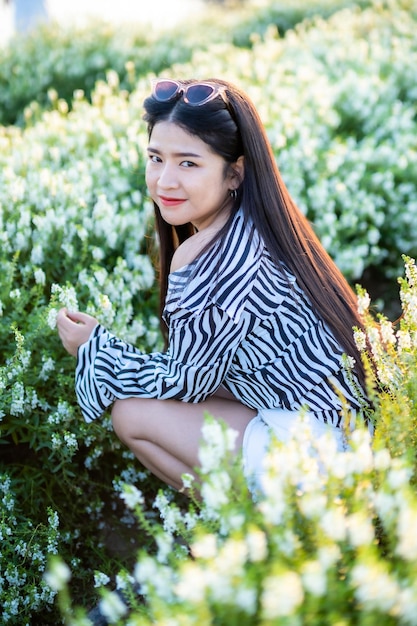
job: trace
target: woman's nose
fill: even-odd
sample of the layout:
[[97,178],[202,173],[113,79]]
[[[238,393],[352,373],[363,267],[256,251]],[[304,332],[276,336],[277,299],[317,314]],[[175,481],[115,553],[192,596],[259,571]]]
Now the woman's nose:
[[166,163],[160,171],[158,182],[159,187],[166,189],[169,188],[174,188],[178,187],[178,182],[177,177],[175,174],[175,168],[170,165],[171,164]]

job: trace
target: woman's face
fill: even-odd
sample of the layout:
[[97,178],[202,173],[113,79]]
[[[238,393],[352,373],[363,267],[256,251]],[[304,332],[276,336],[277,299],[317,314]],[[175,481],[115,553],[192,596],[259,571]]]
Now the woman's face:
[[235,173],[221,156],[215,154],[207,144],[197,137],[188,133],[175,123],[164,121],[156,124],[153,129],[148,146],[148,159],[146,169],[146,180],[150,195],[159,208],[163,218],[167,223],[177,226],[191,222],[199,231],[218,223],[224,223],[232,205],[230,191],[238,187],[239,181]]

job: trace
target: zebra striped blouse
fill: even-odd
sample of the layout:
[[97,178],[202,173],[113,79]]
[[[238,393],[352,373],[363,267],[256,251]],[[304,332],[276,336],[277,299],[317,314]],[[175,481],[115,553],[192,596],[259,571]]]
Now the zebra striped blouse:
[[289,272],[274,263],[253,225],[245,223],[242,211],[238,211],[224,242],[218,242],[196,260],[170,275],[164,317],[169,329],[169,343],[167,351],[145,354],[119,339],[98,324],[88,341],[79,348],[76,375],[76,394],[86,421],[97,419],[116,399],[136,397],[178,400],[195,403],[202,402],[222,385],[244,404],[252,408],[282,408],[295,411],[306,406],[320,421],[342,426],[340,394],[354,410],[361,407],[352,382],[352,375],[343,368],[343,350],[331,332],[313,310],[309,301]]

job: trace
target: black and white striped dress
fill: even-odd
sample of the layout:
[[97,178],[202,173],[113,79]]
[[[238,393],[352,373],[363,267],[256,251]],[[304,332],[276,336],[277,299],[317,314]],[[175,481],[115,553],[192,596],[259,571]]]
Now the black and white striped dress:
[[342,425],[340,393],[353,410],[360,410],[360,401],[342,362],[343,350],[331,332],[316,314],[291,274],[274,264],[258,234],[251,225],[245,225],[243,213],[239,211],[223,244],[216,244],[198,259],[170,275],[164,318],[169,328],[169,345],[167,351],[145,354],[115,337],[100,325],[95,328],[89,340],[79,348],[76,375],[76,394],[86,421],[96,420],[116,399],[133,397],[170,399],[194,403],[203,402],[222,385],[244,404],[255,409],[279,409],[297,412],[304,406],[320,422],[338,428]]

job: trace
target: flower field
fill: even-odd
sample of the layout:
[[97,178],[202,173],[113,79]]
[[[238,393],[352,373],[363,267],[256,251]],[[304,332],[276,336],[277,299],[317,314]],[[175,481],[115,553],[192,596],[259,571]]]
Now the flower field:
[[[0,54],[0,459],[0,624],[16,626],[59,624],[88,625],[84,612],[101,598],[103,611],[114,624],[312,626],[386,626],[417,624],[416,458],[417,386],[417,225],[417,7],[413,0],[314,3],[300,0],[290,9],[265,1],[228,13],[222,22],[210,13],[199,34],[195,25],[164,34],[116,33],[108,25],[73,33],[44,27],[31,38],[13,41]],[[352,438],[350,453],[339,454],[329,446],[316,445],[315,461],[306,456],[305,432],[291,446],[271,451],[265,496],[253,502],[236,463],[232,468],[227,455],[232,435],[208,418],[201,453],[201,503],[174,493],[149,475],[115,437],[108,415],[99,423],[85,424],[76,405],[73,385],[74,359],[64,352],[54,327],[60,306],[89,311],[116,334],[147,352],[161,348],[154,263],[157,245],[144,178],[146,131],[142,118],[142,103],[154,74],[179,77],[223,77],[241,86],[253,99],[264,122],[286,184],[348,280],[370,287],[357,289],[359,305],[367,317],[367,336],[384,388],[376,388],[370,373],[369,389],[374,401],[375,438],[359,427]],[[394,308],[404,314],[395,326],[385,315]],[[129,600],[130,611],[111,590],[118,586]],[[356,331],[357,345],[366,346],[365,337]],[[139,583],[147,603],[134,592]]]

